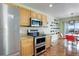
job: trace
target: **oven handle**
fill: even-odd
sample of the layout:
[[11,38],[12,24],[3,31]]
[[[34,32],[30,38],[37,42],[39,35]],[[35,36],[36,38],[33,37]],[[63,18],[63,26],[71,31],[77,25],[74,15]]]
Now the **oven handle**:
[[35,47],[35,49],[39,48],[43,46],[45,46],[45,44],[43,45],[41,45],[37,47]]

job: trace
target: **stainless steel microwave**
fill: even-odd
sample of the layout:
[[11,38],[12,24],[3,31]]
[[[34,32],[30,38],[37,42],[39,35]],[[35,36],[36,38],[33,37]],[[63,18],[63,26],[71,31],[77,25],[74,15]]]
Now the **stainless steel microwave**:
[[38,19],[31,19],[31,26],[41,26],[42,25],[42,21],[41,21]]

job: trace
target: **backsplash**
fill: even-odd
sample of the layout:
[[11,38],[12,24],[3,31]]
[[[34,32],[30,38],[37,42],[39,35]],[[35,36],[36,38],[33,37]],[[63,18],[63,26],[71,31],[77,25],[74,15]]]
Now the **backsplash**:
[[24,34],[27,35],[27,30],[38,30],[40,33],[47,34],[46,31],[47,31],[47,27],[20,27],[20,34]]
[[20,27],[20,34],[24,34],[27,35],[27,32],[26,27]]

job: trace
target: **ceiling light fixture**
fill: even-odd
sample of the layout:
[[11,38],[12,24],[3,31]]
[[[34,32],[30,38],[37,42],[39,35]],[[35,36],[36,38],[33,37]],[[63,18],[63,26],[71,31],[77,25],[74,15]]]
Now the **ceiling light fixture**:
[[49,4],[49,7],[53,7],[53,5],[51,4]]

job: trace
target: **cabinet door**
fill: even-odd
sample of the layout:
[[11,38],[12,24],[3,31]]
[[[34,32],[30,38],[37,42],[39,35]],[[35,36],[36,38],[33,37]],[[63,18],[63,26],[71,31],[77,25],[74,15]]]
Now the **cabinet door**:
[[31,11],[31,18],[33,19],[37,19],[37,13],[35,11]]
[[42,15],[39,13],[37,13],[37,19],[42,20]]
[[46,39],[46,48],[49,48],[51,45],[51,40],[50,36],[47,36]]
[[19,8],[20,12],[20,25],[27,26],[31,25],[30,24],[30,10],[28,9]]
[[42,24],[43,26],[47,24],[47,16],[46,15],[42,15]]
[[21,55],[24,56],[32,56],[33,54],[33,38],[22,38],[21,41],[21,45],[20,43],[21,47],[20,46],[21,49]]

